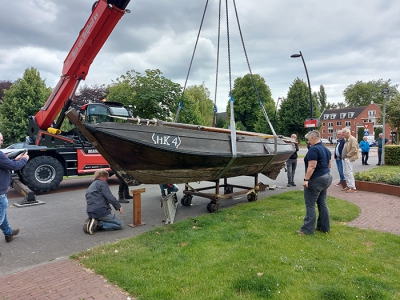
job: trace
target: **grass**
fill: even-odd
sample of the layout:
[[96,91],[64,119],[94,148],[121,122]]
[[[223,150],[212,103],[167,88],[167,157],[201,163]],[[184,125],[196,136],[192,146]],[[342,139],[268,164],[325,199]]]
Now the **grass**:
[[400,299],[400,261],[398,257],[400,237],[392,234],[349,227],[345,223],[359,216],[360,208],[348,202],[330,197],[328,201],[331,213],[331,230],[329,234],[317,233],[311,236],[299,236],[294,233],[302,224],[305,210],[302,191],[294,191],[237,206],[210,214],[174,223],[113,244],[109,244],[76,254],[72,257],[140,299],[311,299],[326,299],[330,300],[349,299]]

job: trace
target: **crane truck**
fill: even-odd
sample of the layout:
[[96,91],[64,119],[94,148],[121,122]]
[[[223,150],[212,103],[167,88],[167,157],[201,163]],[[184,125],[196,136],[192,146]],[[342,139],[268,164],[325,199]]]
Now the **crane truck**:
[[[73,102],[74,95],[81,80],[85,80],[92,62],[115,27],[124,14],[130,12],[126,7],[131,0],[99,0],[93,4],[91,14],[67,56],[64,63],[60,79],[42,108],[35,115],[29,117],[28,135],[26,139],[27,149],[30,159],[24,168],[17,172],[18,180],[14,180],[13,186],[21,193],[21,189],[15,185],[21,182],[32,190],[45,192],[54,189],[59,186],[64,176],[75,176],[93,174],[96,170],[105,168],[112,172],[107,162],[77,129],[62,133],[60,129],[65,117],[65,113]],[[118,105],[111,105],[103,104],[113,115],[129,116],[129,111]]]

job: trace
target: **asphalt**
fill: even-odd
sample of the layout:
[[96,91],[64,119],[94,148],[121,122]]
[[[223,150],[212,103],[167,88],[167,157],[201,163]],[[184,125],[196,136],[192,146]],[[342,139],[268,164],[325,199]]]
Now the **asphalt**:
[[[10,206],[8,212],[9,222],[13,228],[20,228],[20,234],[9,244],[2,238],[0,242],[0,299],[110,299],[135,299],[123,291],[109,283],[102,277],[83,267],[76,261],[67,259],[70,255],[100,245],[113,242],[140,234],[154,228],[164,226],[165,215],[160,205],[160,191],[158,185],[144,185],[132,188],[145,188],[146,192],[142,194],[141,221],[146,224],[132,228],[127,226],[122,231],[98,232],[92,235],[85,234],[82,229],[86,217],[84,193],[93,178],[65,180],[56,191],[40,194],[36,197],[45,204],[19,208],[13,205],[23,199],[12,189],[8,195]],[[361,208],[361,215],[347,225],[361,228],[368,228],[400,235],[400,197],[360,191],[353,194],[346,193],[333,184],[328,191],[329,195],[343,199],[356,204]],[[268,190],[259,193],[259,199],[293,189],[302,190],[304,164],[300,158],[295,180],[299,185],[290,188],[286,187],[286,173],[282,171],[274,182],[261,174],[258,182],[277,186],[276,190]],[[208,213],[207,209],[208,199],[194,196],[192,207],[179,206],[175,217],[176,221]],[[124,213],[119,216],[125,224],[133,223],[133,203],[123,204]],[[357,161],[354,166],[355,171],[365,170],[374,167],[377,162],[376,149],[372,149],[368,166],[362,166],[361,161]],[[220,209],[247,202],[246,196],[242,196],[232,199],[220,200]],[[252,186],[254,179],[249,176],[230,179],[230,183]],[[112,177],[109,182],[112,191],[116,196],[118,188],[118,180]],[[333,165],[334,184],[338,181],[337,167]],[[193,188],[211,185],[208,183],[192,183]],[[183,185],[179,185],[178,199],[182,197]]]

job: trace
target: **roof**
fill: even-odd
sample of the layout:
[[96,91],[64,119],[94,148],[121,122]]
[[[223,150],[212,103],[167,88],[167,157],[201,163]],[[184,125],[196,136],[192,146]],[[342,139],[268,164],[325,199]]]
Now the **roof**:
[[[357,118],[367,107],[368,106],[363,106],[361,107],[354,107],[348,108],[350,107],[345,108],[331,109],[327,109],[321,114],[320,118],[321,122],[323,120],[328,120],[328,119],[324,119],[323,115],[330,115],[335,114],[337,115],[333,118],[329,117],[329,121],[330,120],[350,119],[348,116],[348,113],[354,113],[351,119],[355,118]],[[346,113],[347,117],[343,118],[339,118],[342,113]]]

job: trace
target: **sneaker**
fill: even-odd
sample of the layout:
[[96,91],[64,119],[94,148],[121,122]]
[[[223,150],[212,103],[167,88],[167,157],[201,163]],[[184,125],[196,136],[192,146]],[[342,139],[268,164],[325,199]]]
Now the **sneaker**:
[[86,233],[89,233],[89,228],[90,220],[92,219],[88,218],[87,218],[84,223],[83,227],[83,231]]
[[8,243],[12,241],[14,237],[14,236],[18,235],[18,234],[20,230],[18,228],[14,230],[13,230],[11,235],[6,235],[5,238],[6,242]]
[[350,189],[350,188],[346,186],[346,187],[342,189],[342,191],[346,191]]
[[342,186],[342,182],[338,182],[338,183],[334,185],[338,187]]
[[124,198],[120,198],[118,199],[119,203],[129,203],[129,200],[127,200]]
[[306,235],[306,233],[300,230],[297,230],[296,233],[297,234],[301,236],[304,235]]
[[351,189],[353,188],[349,189],[345,192],[348,193],[355,193],[356,191],[356,189]]
[[292,186],[296,186],[296,185],[293,181],[291,184]]
[[367,163],[365,163],[365,165],[370,165]]
[[98,221],[95,219],[94,218],[90,219],[90,220],[88,228],[88,233],[92,235],[98,224]]
[[287,187],[291,187],[292,185],[293,184],[289,183],[288,182]]

